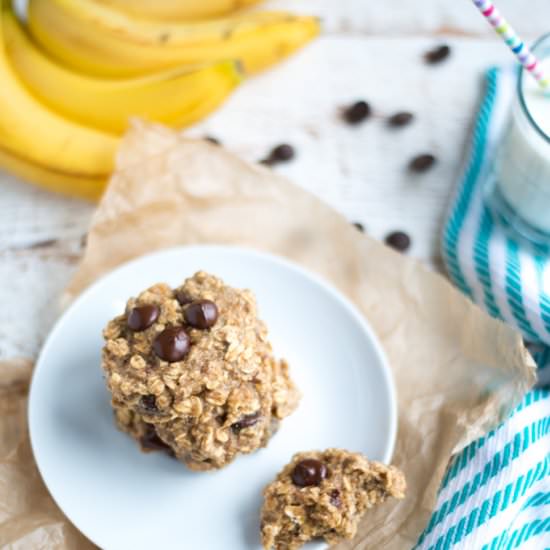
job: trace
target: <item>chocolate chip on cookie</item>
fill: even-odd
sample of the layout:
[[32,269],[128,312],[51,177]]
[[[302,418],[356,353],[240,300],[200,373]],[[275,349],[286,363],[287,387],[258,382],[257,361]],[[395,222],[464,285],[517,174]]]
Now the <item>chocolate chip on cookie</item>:
[[153,343],[153,348],[155,353],[159,358],[168,362],[176,362],[181,360],[188,354],[190,347],[190,340],[188,335],[183,327],[170,327],[161,332],[155,339]]
[[193,297],[188,293],[183,290],[177,290],[175,294],[176,299],[181,306],[184,306],[189,304],[194,301]]
[[296,465],[292,473],[292,481],[296,486],[303,487],[319,485],[327,476],[327,468],[321,461],[314,459],[304,459]]
[[243,417],[238,421],[231,425],[233,432],[237,434],[243,429],[255,425],[259,421],[260,417],[260,410],[254,413]]
[[335,489],[331,491],[330,496],[330,503],[334,506],[338,508],[340,508],[342,503],[341,500],[340,495],[340,491],[337,489]]
[[209,300],[198,300],[193,302],[185,309],[184,316],[187,323],[191,326],[198,329],[207,329],[213,326],[216,322],[218,318],[218,310],[216,304]]
[[148,414],[154,414],[158,412],[158,409],[156,403],[156,397],[153,395],[145,395],[140,398],[139,402],[138,407],[143,413]]
[[146,424],[145,432],[143,436],[141,437],[140,442],[144,450],[159,450],[164,451],[173,456],[174,456],[173,450],[159,437],[154,426],[150,424]]
[[144,305],[142,306],[137,306],[130,310],[127,317],[127,324],[130,329],[136,332],[144,331],[148,328],[158,319],[160,312],[160,308],[155,305]]

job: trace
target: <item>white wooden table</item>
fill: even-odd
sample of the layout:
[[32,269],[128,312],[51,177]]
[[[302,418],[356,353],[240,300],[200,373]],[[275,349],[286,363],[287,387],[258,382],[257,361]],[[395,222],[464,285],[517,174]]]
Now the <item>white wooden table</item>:
[[[207,134],[218,137],[229,149],[249,160],[260,160],[273,145],[286,141],[297,148],[297,160],[275,168],[297,183],[323,198],[351,219],[363,223],[369,234],[380,239],[394,229],[403,229],[411,235],[414,243],[409,253],[437,268],[441,267],[438,245],[440,227],[451,190],[459,173],[470,125],[481,90],[481,72],[491,64],[509,62],[511,57],[468,0],[395,0],[388,2],[361,0],[270,0],[267,6],[321,15],[325,32],[318,40],[283,65],[244,84],[218,113],[187,132],[198,137]],[[0,360],[16,357],[34,357],[57,314],[57,297],[71,275],[83,251],[81,241],[86,232],[94,205],[49,194],[0,172]],[[550,30],[550,2],[546,0],[499,0],[499,7],[529,40]],[[376,116],[355,129],[343,124],[338,117],[338,106],[363,98],[372,105]],[[425,174],[413,177],[404,169],[411,156],[421,152],[432,152],[438,159],[437,165]],[[427,66],[422,59],[424,51],[443,42],[452,46],[452,58],[438,66]],[[388,131],[382,117],[400,110],[412,111],[416,117],[414,123],[400,130]]]

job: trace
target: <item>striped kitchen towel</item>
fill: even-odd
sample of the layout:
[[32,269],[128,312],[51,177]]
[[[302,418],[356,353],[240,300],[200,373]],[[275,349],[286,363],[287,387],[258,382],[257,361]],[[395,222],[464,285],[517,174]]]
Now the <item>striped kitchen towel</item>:
[[[507,117],[514,96],[517,73],[512,68],[502,69],[492,68],[486,75],[486,93],[481,105],[475,125],[462,179],[455,194],[443,233],[442,246],[443,257],[450,277],[461,290],[493,316],[501,319],[520,330],[527,342],[550,344],[550,256],[513,239],[496,223],[483,202],[482,189],[487,177],[493,152],[501,134],[505,130]],[[550,352],[543,356],[550,362]]]
[[[441,485],[435,510],[415,548],[422,550],[444,550],[451,548],[473,550],[550,549],[550,389],[538,388],[528,393],[504,423],[468,446],[453,459]],[[492,68],[486,75],[486,92],[475,124],[462,178],[452,202],[442,240],[443,256],[451,279],[467,295],[492,315],[506,321],[520,330],[527,341],[535,343],[534,356],[539,366],[539,385],[550,384],[550,257],[535,252],[506,235],[494,221],[482,201],[482,188],[495,144],[503,131],[515,88],[516,70]]]
[[515,408],[508,420],[464,449],[452,462],[441,485],[435,510],[415,548],[423,550],[446,550],[450,548],[469,550],[510,550],[515,548],[541,550],[550,548],[550,391],[546,389],[536,389],[526,394],[520,405]]

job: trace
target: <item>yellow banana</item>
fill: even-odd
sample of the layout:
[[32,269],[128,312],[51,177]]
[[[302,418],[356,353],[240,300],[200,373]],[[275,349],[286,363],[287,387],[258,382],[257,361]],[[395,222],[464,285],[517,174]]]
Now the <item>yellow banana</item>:
[[22,27],[13,12],[5,10],[2,15],[8,56],[15,70],[31,91],[53,109],[74,120],[109,132],[120,133],[126,129],[129,117],[136,116],[178,127],[186,126],[206,116],[221,103],[242,79],[236,63],[231,61],[223,61],[196,69],[169,69],[155,75],[118,80],[89,77],[68,69],[52,60],[40,51]]
[[261,0],[152,0],[95,0],[96,2],[101,3],[136,17],[160,20],[196,20],[209,18],[228,14],[243,8],[256,4]]
[[255,12],[235,15],[221,19],[191,23],[154,22],[137,19],[90,0],[31,0],[29,4],[28,20],[31,33],[44,49],[52,55],[77,70],[91,74],[109,76],[124,76],[150,73],[161,68],[201,63],[222,59],[240,59],[246,72],[253,73],[265,68],[282,59],[306,43],[319,32],[319,23],[316,18],[295,16],[282,12]]
[[48,190],[71,196],[93,200],[97,200],[101,195],[107,183],[107,176],[95,178],[91,176],[86,176],[57,171],[49,167],[36,164],[24,158],[16,156],[0,146],[0,169],[3,169],[20,178]]
[[[74,195],[89,197],[100,193],[102,185],[112,170],[118,139],[109,134],[77,124],[51,111],[36,99],[18,79],[7,58],[4,46],[3,26],[0,19],[0,110],[0,149],[3,153],[0,157],[0,165],[19,174],[40,177],[35,183],[40,183],[47,187]],[[10,9],[9,3],[5,0],[0,0],[2,11]]]

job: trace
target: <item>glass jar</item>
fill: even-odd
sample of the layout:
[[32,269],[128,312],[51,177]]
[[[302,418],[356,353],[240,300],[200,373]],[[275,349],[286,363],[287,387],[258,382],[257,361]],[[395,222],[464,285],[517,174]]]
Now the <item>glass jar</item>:
[[[526,69],[520,68],[516,92],[507,126],[497,147],[485,193],[485,197],[488,205],[497,218],[516,233],[538,245],[550,246],[550,89],[544,92]],[[550,73],[550,32],[537,41],[532,49],[546,70]]]

